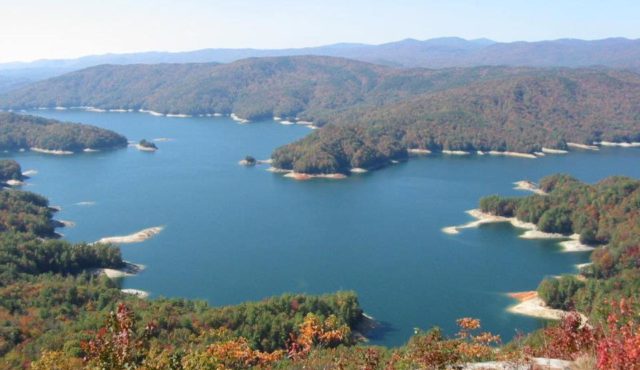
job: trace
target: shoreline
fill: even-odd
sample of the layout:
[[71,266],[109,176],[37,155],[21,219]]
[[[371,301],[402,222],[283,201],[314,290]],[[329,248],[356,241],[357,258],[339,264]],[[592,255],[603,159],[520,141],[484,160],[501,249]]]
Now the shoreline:
[[238,116],[234,113],[231,113],[230,116],[231,119],[241,124],[245,124],[250,123],[250,120],[242,118]]
[[[269,167],[266,171],[279,174],[284,174],[283,177],[289,178],[293,179],[297,181],[304,181],[319,178],[329,179],[336,180],[346,179],[348,176],[341,173],[317,174],[298,173],[292,170],[282,169],[274,167]],[[365,172],[368,170],[362,169],[356,169],[359,170],[364,170]],[[357,171],[353,173],[364,173]]]
[[335,179],[344,179],[348,177],[343,174],[339,173],[321,174],[316,174],[310,175],[312,174],[299,173],[293,171],[285,173],[284,177],[291,178],[298,181],[303,181],[312,179],[316,178]]
[[598,151],[599,149],[599,147],[594,145],[583,144],[570,142],[567,142],[567,146],[570,148],[574,148],[587,150],[591,150]]
[[568,314],[569,312],[548,307],[544,301],[539,297],[537,291],[527,291],[523,292],[518,292],[506,293],[511,298],[519,302],[506,308],[509,313],[532,317],[550,320],[560,320]]
[[533,154],[529,153],[525,153],[508,151],[493,151],[493,150],[488,152],[489,155],[498,156],[506,156],[522,158],[533,159],[537,159],[537,157]]
[[133,276],[143,271],[147,267],[140,264],[135,264],[124,260],[124,266],[118,269],[106,268],[95,268],[90,271],[96,275],[104,275],[110,279],[116,279]]
[[529,191],[540,195],[548,195],[546,192],[539,188],[539,187],[536,183],[529,181],[525,180],[521,180],[513,183],[515,185],[514,189],[517,190]]
[[139,144],[135,144],[135,148],[140,151],[149,152],[154,152],[158,150],[159,149],[155,148],[143,146]]
[[122,293],[135,296],[139,298],[144,299],[148,298],[150,295],[150,293],[146,291],[138,289],[127,288],[125,289],[119,289]]
[[569,152],[570,151],[559,149],[550,148],[542,147],[541,151],[545,154],[568,154]]
[[103,243],[104,244],[120,244],[137,243],[142,242],[151,238],[155,236],[161,232],[164,228],[164,226],[157,226],[155,227],[147,228],[131,234],[123,236],[118,236],[104,237],[91,244]]
[[[524,291],[522,292],[513,292],[507,293],[507,296],[517,301],[517,303],[508,307],[506,311],[514,314],[548,320],[561,320],[572,312],[559,309],[550,308],[546,304],[538,295],[537,291]],[[575,311],[581,317],[581,326],[588,325],[588,318],[585,314]]]
[[484,224],[509,222],[514,227],[527,230],[517,237],[524,239],[566,239],[558,244],[565,252],[581,252],[592,251],[596,247],[585,245],[580,242],[580,235],[575,233],[569,236],[555,233],[551,233],[540,231],[535,224],[521,221],[514,217],[510,217],[498,216],[483,212],[478,209],[473,209],[465,212],[476,219],[465,224],[445,227],[441,229],[444,233],[452,235],[459,234],[461,229],[474,228]]
[[35,147],[31,147],[30,150],[34,152],[45,154],[60,155],[71,155],[75,153],[73,151],[57,150],[52,150]]

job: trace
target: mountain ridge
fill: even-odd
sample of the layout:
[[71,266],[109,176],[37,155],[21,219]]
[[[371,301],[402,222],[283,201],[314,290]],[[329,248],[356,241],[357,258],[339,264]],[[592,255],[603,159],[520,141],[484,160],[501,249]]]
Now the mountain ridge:
[[27,78],[34,81],[101,64],[119,64],[196,63],[214,62],[227,63],[251,57],[269,57],[311,55],[340,57],[396,67],[408,68],[413,67],[438,68],[496,65],[539,67],[548,66],[583,67],[600,65],[610,67],[640,70],[640,40],[618,37],[596,40],[564,39],[536,41],[497,42],[484,38],[468,40],[453,36],[423,40],[407,39],[379,44],[341,43],[313,47],[277,49],[231,48],[211,48],[179,52],[150,51],[137,53],[113,53],[66,59],[46,59],[29,62],[0,63],[0,76]]

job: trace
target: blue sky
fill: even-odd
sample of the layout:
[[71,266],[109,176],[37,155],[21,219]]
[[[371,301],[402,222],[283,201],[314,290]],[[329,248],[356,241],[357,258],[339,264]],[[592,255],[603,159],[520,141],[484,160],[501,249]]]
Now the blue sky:
[[215,47],[231,47],[277,48],[312,46],[340,42],[382,43],[407,38],[425,39],[446,36],[469,38],[487,37],[499,41],[529,41],[564,38],[598,39],[612,37],[640,38],[640,1],[624,0],[531,0],[527,1],[469,0],[434,1],[430,0],[327,0],[320,1],[288,0],[128,0],[0,0],[0,62],[46,58],[62,58],[93,54],[158,50],[179,51]]

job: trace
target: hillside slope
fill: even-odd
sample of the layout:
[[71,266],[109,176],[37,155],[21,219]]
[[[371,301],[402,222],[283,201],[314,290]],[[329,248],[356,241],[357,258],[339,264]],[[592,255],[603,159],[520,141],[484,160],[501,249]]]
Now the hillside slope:
[[276,116],[313,120],[321,125],[328,113],[360,105],[377,105],[426,92],[464,85],[470,81],[496,78],[506,75],[520,73],[527,69],[512,69],[501,67],[438,70],[414,69],[396,69],[340,58],[302,56],[242,60],[229,64],[172,64],[116,66],[108,65],[91,68],[32,84],[0,97],[0,107],[16,109],[63,106],[67,107],[90,106],[106,109],[144,109],[162,113],[185,114],[234,113],[243,118],[250,119],[270,118]]
[[125,137],[112,131],[84,124],[62,122],[55,120],[27,115],[21,115],[12,113],[0,112],[0,150],[14,151],[20,149],[37,148],[51,151],[80,152],[87,148],[96,150],[117,148],[127,146],[127,141]]
[[408,148],[427,149],[431,151],[505,151],[529,153],[540,152],[542,148],[565,149],[568,142],[591,145],[595,141],[640,141],[640,76],[627,72],[590,70],[541,70],[537,72],[478,82],[465,86],[429,93],[407,100],[369,109],[356,109],[336,115],[331,124],[299,141],[280,148],[273,153],[274,166],[306,173],[319,173],[348,172],[351,167],[373,168],[386,165],[390,160],[406,158]]

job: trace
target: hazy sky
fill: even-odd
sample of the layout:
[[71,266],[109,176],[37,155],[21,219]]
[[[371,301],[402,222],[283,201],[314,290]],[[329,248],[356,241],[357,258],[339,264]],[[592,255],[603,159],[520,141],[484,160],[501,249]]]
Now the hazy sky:
[[155,50],[181,51],[205,48],[230,47],[278,48],[312,46],[340,42],[382,43],[407,38],[425,39],[446,36],[470,38],[487,37],[498,41],[533,40],[568,38],[595,39],[618,36],[640,39],[640,1],[636,0],[441,0],[321,0],[315,1],[291,0],[80,0],[0,0],[0,62],[46,58],[62,58],[93,54]]

